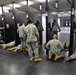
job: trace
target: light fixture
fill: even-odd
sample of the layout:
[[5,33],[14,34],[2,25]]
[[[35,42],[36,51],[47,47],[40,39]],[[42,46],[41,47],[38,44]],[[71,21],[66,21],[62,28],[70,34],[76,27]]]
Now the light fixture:
[[42,9],[42,5],[40,3],[39,8],[41,11]]
[[26,18],[29,18],[29,15],[27,13]]
[[58,2],[56,0],[55,5],[55,7],[58,8]]
[[2,20],[4,20],[4,17],[2,15]]
[[13,14],[12,18],[14,21],[15,18]]
[[59,14],[56,12],[51,12],[52,16],[53,15]]
[[[47,1],[45,0],[37,0],[38,2],[42,2],[43,3]],[[49,0],[48,1],[49,3]]]
[[[18,4],[14,4],[14,8],[17,8],[22,6]],[[7,5],[10,7],[12,7],[12,4]]]
[[[27,1],[21,1],[20,4],[27,5]],[[31,1],[28,1],[28,5],[31,6],[29,5],[35,4]]]
[[28,2],[24,1],[19,2],[24,5],[27,5],[27,3]]
[[6,24],[6,27],[9,28],[9,24]]
[[68,26],[68,21],[66,21],[66,26]]
[[70,17],[70,14],[68,13],[60,14],[59,12],[58,17]]
[[64,12],[59,12],[60,14],[64,14]]
[[4,10],[10,10],[12,8],[4,6],[3,9]]
[[9,10],[4,10],[4,12],[9,13]]
[[71,26],[71,21],[69,21],[69,26]]

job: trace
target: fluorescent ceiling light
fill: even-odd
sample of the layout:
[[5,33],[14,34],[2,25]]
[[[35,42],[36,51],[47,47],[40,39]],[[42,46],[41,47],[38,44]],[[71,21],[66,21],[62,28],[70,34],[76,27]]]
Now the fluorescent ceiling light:
[[26,18],[29,18],[29,15],[27,13]]
[[57,14],[57,12],[51,12],[52,16],[53,15]]
[[4,20],[4,17],[2,17],[2,20]]
[[4,10],[10,10],[12,8],[4,6],[3,9]]
[[4,12],[9,13],[9,10],[4,10]]
[[23,1],[19,3],[22,3],[20,4],[27,5],[27,2],[25,1]]
[[60,14],[64,14],[64,12],[60,12]]
[[[18,4],[14,4],[14,8],[17,8],[22,6]],[[7,5],[11,7],[12,7],[12,4]]]
[[63,14],[58,14],[58,17],[69,17],[71,15],[69,13],[65,13],[62,15]]
[[[23,1],[19,3],[22,3],[20,4],[27,5],[27,1]],[[35,4],[33,2],[29,1],[28,0],[28,5],[30,5]]]
[[[46,0],[36,0],[39,2],[46,2]],[[49,3],[49,0],[48,1]]]

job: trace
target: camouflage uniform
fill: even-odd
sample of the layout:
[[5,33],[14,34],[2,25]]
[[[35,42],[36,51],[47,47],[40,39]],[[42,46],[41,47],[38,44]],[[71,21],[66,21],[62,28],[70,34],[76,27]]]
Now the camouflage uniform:
[[32,57],[34,52],[35,56],[35,57],[39,57],[38,50],[38,44],[39,34],[37,29],[36,26],[31,23],[32,24],[29,24],[27,25],[25,30],[27,35],[27,39],[26,39],[28,50],[29,48],[29,56]]
[[6,47],[11,47],[15,45],[15,41],[13,41],[11,42],[6,44]]
[[17,46],[10,49],[12,50],[16,50],[16,51],[21,49],[22,47],[22,45],[20,44]]
[[52,39],[54,40],[50,40],[46,45],[46,48],[51,50],[49,50],[49,53],[53,54],[57,55],[55,54],[60,54],[61,51],[63,47],[60,41],[56,39]]
[[19,35],[21,42],[22,48],[25,48],[26,46],[26,36],[24,32],[24,30],[25,26],[23,25],[19,27],[17,31],[19,34]]
[[69,57],[73,58],[71,59],[75,59],[76,57],[76,53],[75,53]]

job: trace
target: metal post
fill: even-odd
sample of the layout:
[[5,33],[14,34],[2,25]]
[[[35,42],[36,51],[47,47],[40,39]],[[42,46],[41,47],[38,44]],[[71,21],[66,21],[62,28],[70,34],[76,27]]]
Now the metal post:
[[2,18],[4,30],[3,28],[3,38],[4,42],[6,42],[6,38],[5,31],[5,21],[4,16],[3,5],[2,6]]
[[[40,4],[41,6],[40,12],[41,18],[40,16],[41,24],[42,26],[42,4]],[[40,45],[42,45],[42,31],[38,32],[40,33]]]
[[[27,8],[28,8],[29,4],[28,5],[28,0],[26,0],[27,2]],[[27,10],[28,10],[28,9],[27,9]]]
[[[46,0],[46,15],[47,13],[46,20],[46,43],[49,41],[48,36],[48,27],[49,29],[48,20],[48,0]],[[46,49],[46,52],[48,58],[48,49]]]
[[14,23],[14,34],[15,46],[17,46],[17,30],[16,19],[15,10],[14,6],[14,2],[12,2],[12,10],[14,11],[12,11]]
[[46,14],[47,12],[46,21],[46,43],[47,43],[49,39],[48,38],[48,0],[46,0]]
[[74,26],[74,17],[75,5],[75,0],[72,0],[71,13],[71,21],[70,34],[70,43],[69,52],[69,56],[72,55],[73,51],[73,40],[74,34],[73,36]]
[[26,0],[27,2],[27,4],[26,15],[28,15],[27,20],[29,17],[28,13],[29,7],[28,0]]

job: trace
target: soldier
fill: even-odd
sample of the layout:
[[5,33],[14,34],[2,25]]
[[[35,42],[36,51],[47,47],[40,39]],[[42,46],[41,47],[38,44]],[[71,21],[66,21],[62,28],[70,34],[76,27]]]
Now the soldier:
[[[28,48],[29,58],[30,56],[30,61],[34,61],[33,60],[35,56],[35,62],[41,61],[42,59],[43,58],[39,58],[38,47],[39,34],[37,28],[33,23],[32,20],[29,19],[28,21],[28,25],[26,27],[25,31],[27,35],[27,39],[26,40]],[[34,57],[33,55],[34,52]]]
[[3,49],[4,49],[8,47],[11,47],[15,45],[15,40],[11,42],[6,44],[1,44],[2,47],[3,45]]
[[55,19],[54,18],[52,25],[52,32],[53,30],[54,34],[57,34],[58,30],[61,31],[60,27],[59,26]]
[[18,28],[17,32],[19,33],[19,37],[21,41],[22,49],[24,50],[26,46],[26,36],[24,32],[25,24],[25,22],[23,22],[23,24]]
[[[15,53],[18,51],[22,51],[22,45],[20,43],[19,45],[15,47],[9,48],[7,49]],[[28,51],[28,49],[25,50]]]
[[48,58],[51,59],[53,54],[55,55],[55,59],[54,57],[55,62],[58,58],[61,58],[61,51],[63,48],[63,46],[59,40],[56,39],[58,38],[56,34],[54,34],[53,37],[53,39],[49,41],[46,45],[46,48],[50,50],[49,51]]
[[76,57],[76,53],[74,53],[74,54],[70,56],[67,58],[65,58],[65,61],[69,61],[75,59]]

